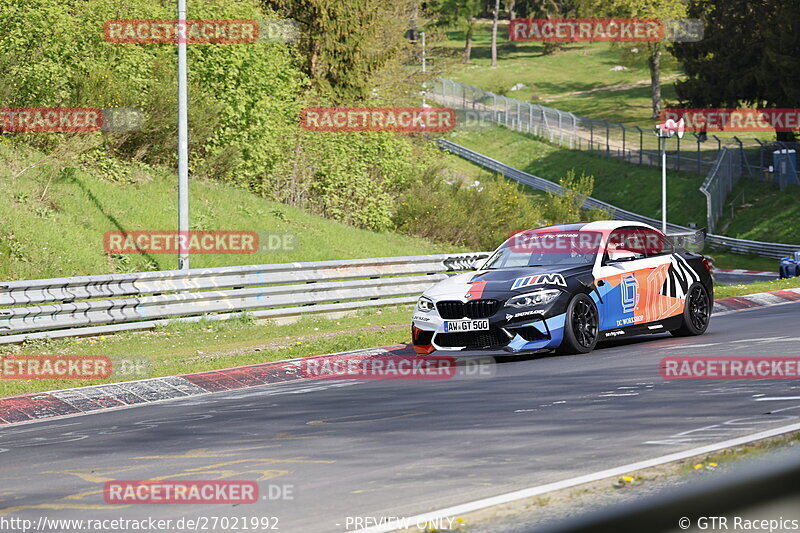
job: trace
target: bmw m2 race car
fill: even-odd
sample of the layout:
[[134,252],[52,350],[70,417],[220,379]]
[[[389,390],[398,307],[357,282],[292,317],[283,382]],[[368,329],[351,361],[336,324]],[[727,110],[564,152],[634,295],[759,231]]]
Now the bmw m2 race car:
[[419,299],[412,318],[412,339],[417,354],[429,354],[437,350],[500,350],[513,353],[525,351],[554,349],[562,353],[586,353],[592,351],[599,340],[649,333],[670,332],[678,336],[699,335],[707,330],[713,301],[713,284],[709,263],[704,256],[676,248],[663,233],[646,224],[622,221],[600,221],[553,226],[516,233],[487,258],[473,265],[477,271],[455,275],[429,288]]

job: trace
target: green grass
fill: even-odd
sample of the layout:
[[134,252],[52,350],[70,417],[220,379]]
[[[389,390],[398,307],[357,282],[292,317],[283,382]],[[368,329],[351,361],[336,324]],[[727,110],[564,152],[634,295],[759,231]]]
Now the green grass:
[[[595,177],[593,196],[618,207],[657,219],[661,218],[661,173],[659,168],[632,164],[588,153],[561,148],[542,141],[531,135],[515,132],[500,126],[481,130],[455,132],[449,137],[452,141],[534,175],[556,182],[573,168],[579,175],[582,171]],[[670,222],[685,225],[692,221],[700,227],[705,225],[705,198],[698,189],[704,178],[693,173],[670,171],[668,178],[668,218]]]
[[[177,220],[175,175],[166,171],[140,169],[124,182],[112,181],[101,173],[72,169],[57,171],[48,165],[24,169],[41,159],[41,155],[0,144],[0,187],[4,192],[0,197],[0,280],[28,279],[150,270],[168,270],[176,268],[176,255],[109,255],[104,252],[103,235],[113,230],[174,230]],[[295,250],[276,253],[195,255],[191,259],[191,267],[204,267],[424,254],[453,251],[453,246],[435,245],[416,238],[390,233],[376,233],[359,229],[307,213],[299,209],[264,199],[237,187],[206,180],[190,180],[191,230],[231,230],[290,231],[296,234],[299,243]]]
[[[800,245],[800,187],[791,186],[782,191],[774,184],[742,178],[729,196],[724,216],[719,223],[719,231],[726,235],[739,238]],[[731,217],[731,204],[733,204],[733,217]]]
[[105,380],[0,380],[0,397],[23,393],[75,387],[218,369],[300,357],[410,342],[409,322],[412,306],[397,306],[375,310],[363,310],[343,318],[305,317],[293,324],[257,323],[247,318],[224,321],[204,321],[197,323],[174,323],[153,331],[120,333],[102,337],[38,341],[17,345],[0,347],[0,354],[109,356],[113,367],[121,370]]
[[[650,76],[642,50],[638,55],[625,54],[610,43],[573,43],[552,54],[543,55],[544,45],[540,43],[514,43],[507,40],[507,22],[501,22],[498,31],[498,65],[491,68],[491,24],[484,20],[475,32],[472,63],[466,64],[459,61],[464,48],[464,31],[450,30],[440,52],[450,59],[444,73],[448,78],[521,100],[539,103],[595,118],[617,121],[631,125],[652,127],[649,80]],[[662,84],[662,96],[667,102],[675,101],[674,82],[680,72],[676,61],[666,59],[662,68],[662,79],[670,79]],[[635,83],[648,80],[647,86],[603,90],[583,95],[564,96],[566,93],[593,90],[616,85]],[[511,92],[511,87],[518,83],[526,84],[526,88]],[[626,66],[628,70],[610,71],[616,65]]]
[[752,283],[745,285],[732,285],[716,284],[714,290],[715,299],[717,299],[734,296],[740,296],[762,292],[768,292],[792,288],[800,288],[800,278],[796,277],[782,280],[772,280]]
[[702,253],[711,257],[716,268],[743,269],[776,272],[778,271],[778,261],[775,259],[753,255],[736,254],[725,251],[710,250],[706,250]]

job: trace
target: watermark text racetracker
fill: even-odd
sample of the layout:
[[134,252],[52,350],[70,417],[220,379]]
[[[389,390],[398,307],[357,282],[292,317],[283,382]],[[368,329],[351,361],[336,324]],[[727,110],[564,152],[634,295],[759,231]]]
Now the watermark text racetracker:
[[427,357],[396,355],[387,355],[377,356],[353,354],[305,359],[292,364],[299,376],[308,379],[440,379],[493,377],[496,371],[494,358],[489,356],[457,359],[450,356],[431,356]]
[[0,108],[0,131],[7,132],[81,132],[98,131],[109,132],[116,131],[120,132],[140,130],[143,123],[143,115],[141,109],[128,107],[110,108],[102,108],[86,107],[79,108],[57,107],[27,107],[25,108]]
[[9,355],[0,358],[0,379],[22,379],[26,380],[39,379],[105,379],[111,376],[112,364],[110,358],[103,356],[44,356],[22,355]]
[[104,251],[109,254],[175,254],[182,250],[187,251],[192,254],[244,254],[290,252],[297,251],[298,241],[296,234],[289,231],[211,230],[206,231],[196,230],[182,232],[170,230],[164,231],[108,231],[104,237]]
[[790,357],[748,356],[744,357],[722,356],[720,357],[666,357],[661,360],[660,367],[662,378],[666,380],[800,380],[800,357]]
[[85,356],[77,355],[69,356],[27,355],[17,354],[0,356],[0,379],[14,380],[53,379],[88,379],[95,380],[108,379],[112,374],[117,377],[142,377],[148,374],[150,365],[149,361],[142,359],[115,359],[105,356]]
[[671,42],[696,42],[702,39],[704,32],[703,22],[698,19],[615,18],[557,18],[549,19],[529,18],[511,20],[508,27],[508,36],[510,41],[521,42],[630,42],[636,43],[670,41]]
[[162,533],[166,531],[209,532],[246,531],[280,531],[280,522],[277,516],[212,516],[187,517],[163,519],[150,516],[139,518],[126,518],[120,517],[96,519],[91,518],[71,519],[51,518],[47,516],[40,516],[36,520],[18,517],[8,517],[0,516],[0,531],[7,533],[18,533],[46,532],[61,533],[83,531],[92,532],[125,532],[129,531],[153,533]]
[[319,107],[302,109],[300,123],[303,129],[314,131],[446,131],[454,129],[456,125],[456,115],[454,110],[449,108],[417,107],[381,107],[358,108],[336,107],[326,108]]
[[287,19],[261,21],[251,20],[187,20],[183,23],[177,20],[128,19],[106,21],[104,25],[104,37],[107,42],[135,44],[175,43],[204,44],[236,44],[266,42],[274,43],[295,41],[300,37],[299,27],[295,21]]

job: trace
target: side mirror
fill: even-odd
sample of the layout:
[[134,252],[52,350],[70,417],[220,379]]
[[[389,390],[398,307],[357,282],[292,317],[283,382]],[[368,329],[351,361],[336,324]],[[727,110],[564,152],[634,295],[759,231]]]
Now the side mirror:
[[627,261],[635,259],[635,253],[627,250],[613,250],[608,252],[608,262],[618,262]]
[[485,265],[488,259],[489,258],[481,258],[483,259],[478,259],[472,262],[472,269],[477,270],[481,270]]

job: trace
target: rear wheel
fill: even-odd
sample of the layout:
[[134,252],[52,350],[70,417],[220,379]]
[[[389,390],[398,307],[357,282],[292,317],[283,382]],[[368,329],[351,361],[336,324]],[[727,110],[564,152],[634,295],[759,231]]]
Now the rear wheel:
[[687,295],[682,320],[681,326],[670,332],[675,336],[694,336],[703,334],[708,329],[711,308],[708,292],[702,284],[696,282],[690,286]]
[[570,301],[566,312],[563,341],[557,351],[558,353],[567,354],[587,353],[593,350],[598,341],[599,321],[597,308],[591,298],[584,294],[579,294]]

